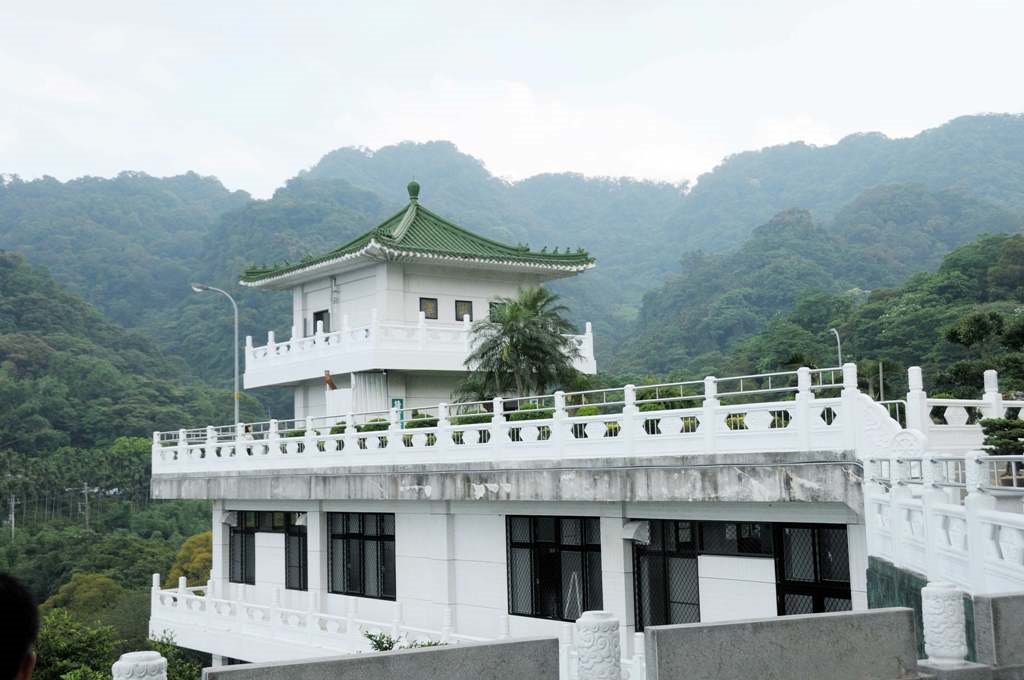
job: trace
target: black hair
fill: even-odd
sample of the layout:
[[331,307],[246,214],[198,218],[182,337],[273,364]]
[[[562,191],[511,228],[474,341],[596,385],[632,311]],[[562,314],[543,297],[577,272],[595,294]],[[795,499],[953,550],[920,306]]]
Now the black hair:
[[25,587],[10,575],[0,573],[0,650],[0,680],[12,680],[20,669],[36,640],[39,628],[39,614],[35,600]]

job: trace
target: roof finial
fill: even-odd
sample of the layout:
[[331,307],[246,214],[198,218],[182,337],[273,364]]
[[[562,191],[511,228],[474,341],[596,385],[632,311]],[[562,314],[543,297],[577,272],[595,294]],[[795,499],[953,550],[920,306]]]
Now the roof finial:
[[407,186],[410,202],[417,202],[420,190],[420,186],[418,182],[412,179]]

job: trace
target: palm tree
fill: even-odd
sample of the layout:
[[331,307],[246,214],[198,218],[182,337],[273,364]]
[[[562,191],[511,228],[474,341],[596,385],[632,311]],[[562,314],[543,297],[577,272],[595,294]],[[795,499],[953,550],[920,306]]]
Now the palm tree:
[[472,372],[463,385],[462,392],[480,395],[499,395],[514,391],[517,396],[543,393],[544,389],[571,379],[576,372],[573,363],[580,355],[575,339],[567,336],[575,330],[563,316],[569,309],[558,302],[558,296],[541,287],[531,287],[520,290],[515,298],[498,298],[489,317],[475,323],[472,330],[474,348],[464,363]]

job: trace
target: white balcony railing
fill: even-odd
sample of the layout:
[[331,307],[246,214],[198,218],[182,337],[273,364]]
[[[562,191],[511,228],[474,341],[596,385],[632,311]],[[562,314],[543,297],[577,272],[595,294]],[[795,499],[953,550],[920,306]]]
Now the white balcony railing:
[[[236,653],[251,662],[301,659],[370,650],[364,634],[386,633],[395,639],[407,642],[455,644],[501,640],[511,637],[508,613],[496,612],[497,637],[483,637],[460,632],[450,623],[455,619],[449,610],[443,617],[447,624],[439,630],[409,624],[401,602],[389,602],[392,616],[386,621],[359,615],[359,598],[331,595],[346,601],[345,613],[340,615],[322,612],[312,601],[304,610],[280,606],[281,593],[277,592],[271,602],[259,603],[216,597],[212,580],[206,586],[188,587],[185,578],[181,577],[177,588],[161,588],[159,574],[154,574],[151,595],[150,636],[155,637],[171,635],[178,645],[222,655],[227,649],[245,649]],[[576,671],[577,641],[573,624],[564,622],[559,627],[560,680],[583,680]],[[643,634],[635,634],[633,640],[635,653],[620,659],[626,680],[642,680],[646,677]]]
[[899,431],[899,426],[887,416],[884,409],[856,390],[856,367],[851,363],[840,369],[801,369],[797,371],[665,384],[546,395],[383,412],[339,414],[334,416],[153,433],[153,474],[327,467],[346,465],[512,459],[825,450],[854,450],[857,440],[858,410],[870,409],[883,434]]
[[[471,324],[467,321],[455,324],[427,321],[422,311],[417,323],[378,321],[375,309],[368,325],[351,327],[346,316],[339,331],[325,332],[320,321],[313,335],[303,338],[294,327],[289,340],[278,343],[273,332],[269,332],[266,345],[254,347],[251,336],[246,338],[245,357],[245,388],[251,388],[317,378],[323,375],[324,370],[341,373],[372,369],[464,371],[466,359],[472,349]],[[596,372],[591,324],[587,323],[585,334],[573,336],[581,353],[576,368],[589,375]]]

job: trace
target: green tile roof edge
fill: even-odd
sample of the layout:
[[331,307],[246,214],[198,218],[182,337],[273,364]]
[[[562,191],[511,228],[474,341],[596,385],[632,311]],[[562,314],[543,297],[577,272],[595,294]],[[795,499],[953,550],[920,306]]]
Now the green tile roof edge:
[[[409,190],[410,200],[407,206],[374,228],[337,248],[322,255],[306,258],[295,264],[288,263],[266,267],[250,267],[242,274],[241,283],[248,286],[258,286],[293,274],[326,266],[363,255],[372,250],[390,257],[401,257],[500,264],[559,271],[581,271],[594,266],[594,259],[583,248],[573,252],[553,253],[532,251],[524,246],[513,247],[475,234],[441,217],[418,204],[419,184],[410,181]],[[416,246],[403,242],[417,222],[424,228],[437,230],[477,247],[463,251],[453,248]]]

